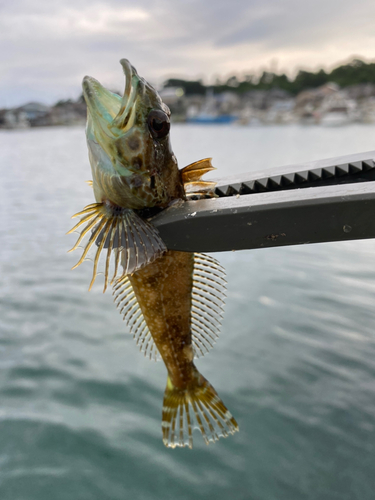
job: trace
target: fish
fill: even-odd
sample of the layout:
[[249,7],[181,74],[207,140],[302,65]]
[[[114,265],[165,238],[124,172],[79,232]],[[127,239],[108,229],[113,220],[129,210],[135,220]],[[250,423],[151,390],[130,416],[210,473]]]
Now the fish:
[[93,189],[95,201],[73,216],[81,219],[68,233],[78,232],[79,236],[71,251],[82,246],[82,254],[74,269],[92,254],[93,272],[90,290],[99,272],[104,274],[104,292],[112,284],[114,300],[141,351],[151,359],[162,359],[167,369],[167,382],[164,395],[162,414],[162,442],[168,447],[193,447],[193,430],[198,429],[207,445],[238,431],[238,424],[213,387],[198,370],[194,363],[195,358],[202,356],[212,348],[220,330],[225,294],[225,269],[210,255],[169,250],[152,223],[152,216],[159,211],[190,199],[214,196],[214,182],[202,180],[203,175],[214,169],[209,157],[180,169],[170,143],[170,110],[162,101],[156,90],[140,76],[127,59],[120,60],[125,76],[125,89],[122,97],[106,89],[94,78],[86,76],[83,80],[83,93],[87,106],[86,136],[93,180],[89,182]]

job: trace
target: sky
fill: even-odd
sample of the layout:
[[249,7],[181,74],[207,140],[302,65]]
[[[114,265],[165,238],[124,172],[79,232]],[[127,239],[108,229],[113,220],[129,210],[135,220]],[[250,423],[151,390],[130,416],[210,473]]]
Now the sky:
[[263,70],[274,70],[292,75],[300,68],[314,70],[322,67],[328,70],[355,57],[375,62],[375,0],[252,0],[67,0],[0,0],[0,108],[16,106],[32,100],[50,104],[60,99],[76,98],[80,95],[82,77],[87,74],[96,78],[108,88],[121,90],[125,84],[119,61],[122,57],[128,58],[142,76],[155,85],[160,85],[167,77],[201,78],[208,82],[234,75],[257,73]]

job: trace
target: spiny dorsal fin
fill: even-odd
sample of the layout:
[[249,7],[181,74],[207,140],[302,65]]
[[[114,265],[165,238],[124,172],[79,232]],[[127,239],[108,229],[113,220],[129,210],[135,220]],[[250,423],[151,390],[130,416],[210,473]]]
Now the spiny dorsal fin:
[[93,203],[72,217],[81,217],[80,221],[67,233],[73,232],[83,225],[76,243],[70,251],[74,250],[79,246],[86,236],[90,238],[84,246],[84,250],[80,259],[73,269],[79,266],[87,257],[89,251],[95,241],[97,248],[94,258],[93,275],[89,289],[90,290],[96,278],[100,256],[103,250],[107,249],[104,272],[105,277],[104,288],[105,292],[108,283],[109,269],[113,250],[114,256],[114,271],[111,284],[117,275],[121,254],[122,254],[121,262],[124,267],[124,274],[131,274],[160,257],[167,249],[155,228],[150,223],[140,218],[132,209],[124,209],[101,203]]
[[129,327],[134,339],[136,340],[136,344],[140,346],[140,350],[151,359],[155,359],[155,361],[162,358],[156,346],[152,336],[149,330],[131,284],[127,276],[122,276],[116,283],[114,287],[113,292],[115,303],[123,317]]
[[211,158],[206,158],[193,163],[185,167],[181,170],[181,174],[184,185],[185,192],[188,198],[194,197],[207,196],[211,197],[214,196],[213,191],[216,185],[216,183],[212,181],[204,181],[201,179],[203,175],[215,169],[212,165]]
[[201,177],[205,174],[216,169],[213,167],[211,162],[212,158],[206,158],[188,165],[181,170],[182,180],[184,184],[188,182],[201,180]]
[[192,341],[196,356],[204,355],[214,344],[220,330],[226,290],[225,270],[215,259],[207,255],[196,253],[194,257],[193,286],[192,293],[191,325],[192,335]]

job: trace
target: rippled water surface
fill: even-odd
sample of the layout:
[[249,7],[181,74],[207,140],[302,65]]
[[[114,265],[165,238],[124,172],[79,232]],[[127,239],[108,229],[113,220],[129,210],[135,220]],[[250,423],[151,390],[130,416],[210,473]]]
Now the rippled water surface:
[[[76,238],[64,235],[72,224],[70,216],[94,200],[91,190],[84,182],[90,175],[83,128],[54,128],[0,132],[1,279],[0,289],[0,500],[18,500],[217,499],[297,500],[304,499],[374,500],[375,480],[375,244],[373,240],[217,254],[228,273],[228,296],[222,334],[214,350],[196,363],[217,390],[239,422],[240,432],[207,448],[196,433],[194,450],[164,448],[161,438],[161,407],[166,378],[165,365],[148,361],[139,352],[113,304],[110,293],[102,294],[100,283],[87,293],[92,268],[89,262],[70,272],[78,254],[66,254]],[[172,142],[181,167],[202,157],[213,156],[218,176],[374,149],[375,127],[318,128],[278,127],[257,128],[173,126]]]

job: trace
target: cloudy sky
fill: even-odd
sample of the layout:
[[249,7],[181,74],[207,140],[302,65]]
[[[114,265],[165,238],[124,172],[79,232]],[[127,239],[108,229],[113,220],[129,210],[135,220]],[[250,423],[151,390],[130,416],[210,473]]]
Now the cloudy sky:
[[0,108],[13,106],[33,100],[50,103],[62,98],[75,98],[79,96],[82,77],[87,74],[95,77],[111,88],[122,89],[123,81],[119,59],[126,56],[143,76],[155,84],[160,84],[165,77],[178,76],[210,80],[232,74],[252,73],[271,68],[291,74],[298,68],[315,69],[319,67],[332,68],[336,63],[346,61],[352,56],[359,56],[367,60],[375,60],[375,0],[242,0],[106,0],[0,0]]

